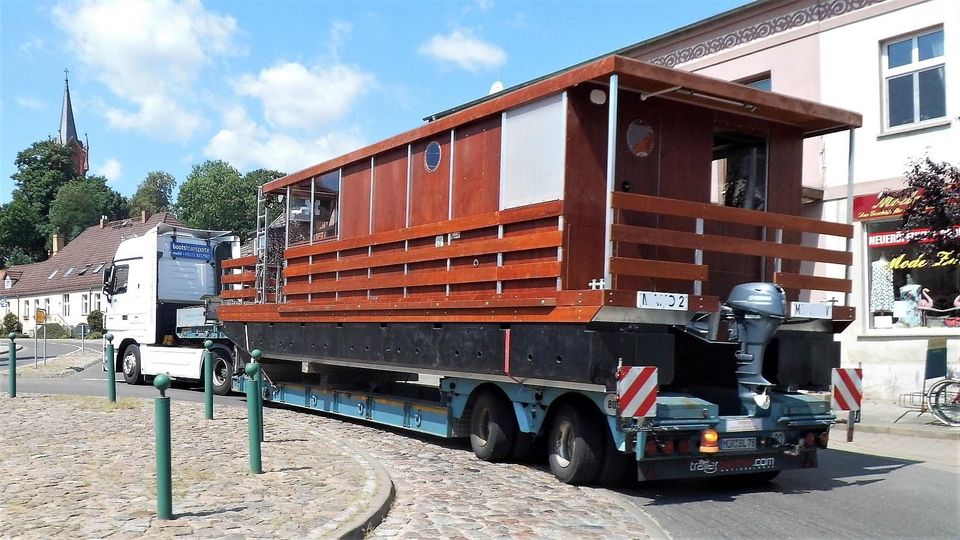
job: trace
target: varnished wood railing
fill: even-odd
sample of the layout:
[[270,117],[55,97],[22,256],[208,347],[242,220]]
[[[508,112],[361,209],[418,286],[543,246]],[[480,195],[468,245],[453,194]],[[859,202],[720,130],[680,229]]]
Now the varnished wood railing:
[[[773,280],[786,288],[829,291],[850,293],[852,289],[850,280],[780,272],[780,260],[836,264],[850,267],[852,263],[851,252],[804,246],[780,241],[784,231],[834,236],[848,239],[853,237],[853,228],[849,225],[794,216],[658,197],[618,192],[613,194],[612,204],[615,209],[672,217],[692,218],[706,222],[733,223],[765,229],[770,240],[739,238],[660,228],[641,227],[614,223],[611,229],[612,240],[616,243],[687,249],[705,252],[759,256],[773,259],[775,266]],[[702,264],[630,258],[614,257],[611,261],[611,274],[693,281],[709,281],[709,268]]]

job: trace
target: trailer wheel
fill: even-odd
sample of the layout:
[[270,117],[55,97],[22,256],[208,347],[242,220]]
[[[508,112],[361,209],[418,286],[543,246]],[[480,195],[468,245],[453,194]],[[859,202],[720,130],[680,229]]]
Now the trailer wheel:
[[623,485],[632,480],[636,480],[637,476],[636,471],[636,460],[629,454],[620,452],[614,444],[613,438],[611,434],[606,434],[605,438],[603,461],[597,477],[597,483],[604,486],[613,487]]
[[510,409],[505,400],[490,392],[484,392],[478,396],[471,415],[470,432],[470,438],[471,446],[476,456],[485,461],[496,462],[501,461],[509,454],[514,441],[516,429],[515,422]]
[[233,362],[230,354],[222,349],[212,349],[213,363],[213,392],[217,395],[224,396],[230,393],[232,386]]
[[127,346],[124,350],[122,361],[122,365],[124,378],[127,384],[134,385],[140,384],[144,381],[141,371],[141,358],[139,348],[135,343]]
[[600,468],[603,449],[603,434],[600,428],[600,423],[586,417],[583,412],[568,404],[562,406],[556,413],[552,422],[548,442],[548,459],[551,470],[557,479],[565,483],[577,485],[591,483],[596,478]]

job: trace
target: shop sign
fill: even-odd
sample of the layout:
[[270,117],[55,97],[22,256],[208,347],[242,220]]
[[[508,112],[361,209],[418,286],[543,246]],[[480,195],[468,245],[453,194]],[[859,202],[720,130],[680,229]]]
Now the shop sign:
[[897,197],[881,192],[876,194],[864,195],[854,197],[853,206],[853,215],[855,220],[869,220],[881,218],[892,217],[902,215],[914,200],[919,196],[918,191],[903,197]]
[[906,254],[901,254],[893,258],[889,263],[889,267],[895,270],[900,269],[900,270],[920,268],[933,268],[955,266],[960,266],[960,254],[952,250],[943,250],[934,255],[917,254],[911,258]]

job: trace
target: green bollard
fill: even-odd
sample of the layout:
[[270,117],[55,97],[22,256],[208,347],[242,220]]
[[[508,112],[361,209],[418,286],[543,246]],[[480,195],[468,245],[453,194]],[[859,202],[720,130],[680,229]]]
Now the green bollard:
[[107,341],[106,354],[106,363],[105,368],[107,373],[108,389],[108,398],[110,402],[116,402],[115,357],[115,350],[111,340],[115,337],[111,333],[107,333],[104,337]]
[[[257,393],[257,410],[259,418],[260,438],[261,443],[265,440],[264,433],[263,406],[263,393],[264,389],[263,378],[263,372],[262,367],[257,372],[255,376],[255,382]],[[262,353],[259,349],[255,349],[251,353],[252,360],[259,365],[259,364]]]
[[257,397],[257,385],[255,381],[257,375],[260,370],[260,365],[257,363],[249,363],[245,366],[244,370],[248,377],[248,381],[246,381],[246,390],[248,413],[248,432],[251,472],[255,474],[262,474],[262,469],[261,457],[260,418],[257,408],[259,404]]
[[157,513],[159,519],[169,520],[173,519],[172,506],[171,444],[170,415],[170,398],[165,396],[165,392],[170,386],[170,378],[163,373],[154,378],[154,386],[160,391],[161,396],[155,399],[155,425],[156,459]]
[[9,397],[13,398],[16,397],[16,348],[15,343],[16,333],[12,332],[8,336],[10,341],[8,354],[9,368]]
[[206,419],[212,420],[214,416],[213,411],[213,356],[212,352],[213,342],[207,339],[204,343],[205,350],[204,355],[204,377],[205,409]]

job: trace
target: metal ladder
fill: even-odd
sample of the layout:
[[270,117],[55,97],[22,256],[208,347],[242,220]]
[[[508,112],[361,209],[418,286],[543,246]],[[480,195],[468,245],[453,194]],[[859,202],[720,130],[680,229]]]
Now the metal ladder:
[[257,206],[256,229],[253,248],[256,257],[255,272],[255,303],[261,304],[266,303],[269,297],[268,285],[269,281],[267,259],[267,233],[269,224],[268,222],[267,207],[262,188],[260,187],[257,192]]

